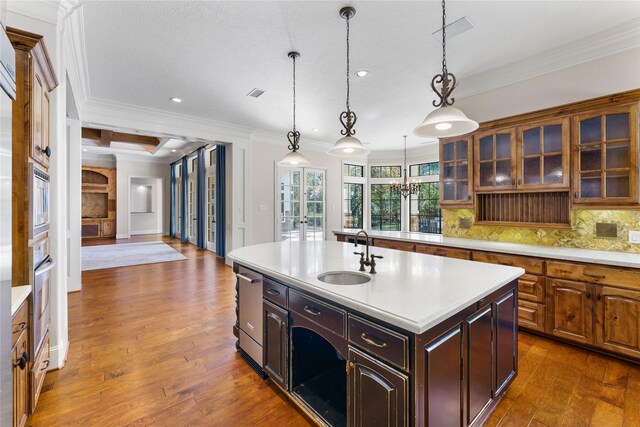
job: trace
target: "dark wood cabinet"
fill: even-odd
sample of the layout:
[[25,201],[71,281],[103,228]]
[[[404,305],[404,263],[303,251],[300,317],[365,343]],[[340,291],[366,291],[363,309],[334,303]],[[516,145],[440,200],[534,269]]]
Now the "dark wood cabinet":
[[605,204],[609,205],[638,203],[638,108],[637,103],[580,114],[573,117],[572,137],[574,194],[573,203],[578,204]]
[[288,390],[288,312],[267,301],[263,302],[264,319],[263,323],[264,327],[263,350],[263,367],[273,381],[285,390]]
[[376,426],[400,427],[409,425],[409,380],[408,376],[398,371],[354,348],[349,346],[348,355],[348,425],[361,427]]
[[640,359],[640,292],[636,291],[596,285],[594,289],[595,293],[595,345],[607,350]]
[[493,329],[493,308],[491,305],[479,311],[466,320],[468,333],[468,355],[466,364],[467,374],[466,378],[467,386],[467,425],[471,424],[491,401],[493,397]]
[[473,200],[472,196],[473,188],[473,138],[470,136],[440,140],[440,165],[441,169],[440,174],[440,204],[443,206],[473,206]]
[[12,353],[12,361],[13,401],[13,409],[14,427],[21,427],[25,425],[29,411],[29,375],[30,357],[29,348],[28,298],[21,306],[12,318],[12,340],[13,344]]
[[593,344],[593,309],[591,300],[593,292],[592,285],[582,282],[554,279],[547,279],[548,289],[548,300],[550,333],[555,336],[572,341],[584,344]]
[[500,394],[515,376],[517,372],[517,326],[516,321],[517,317],[517,300],[515,292],[510,292],[497,300],[494,307],[495,313],[495,334],[494,338],[495,344],[495,376],[496,374],[494,394]]

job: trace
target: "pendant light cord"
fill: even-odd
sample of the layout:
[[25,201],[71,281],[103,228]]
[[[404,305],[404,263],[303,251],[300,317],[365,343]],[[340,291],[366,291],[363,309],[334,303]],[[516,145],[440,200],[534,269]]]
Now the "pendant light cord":
[[296,55],[292,55],[293,63],[293,131],[295,134],[296,130]]
[[403,136],[404,140],[404,182],[406,185],[408,180],[407,173],[407,157],[406,140],[407,136],[405,135]]
[[350,111],[350,53],[350,45],[349,41],[350,35],[350,17],[347,16],[346,21],[346,47],[347,69],[346,67],[347,73],[347,88],[346,107],[347,111]]
[[443,56],[442,63],[443,75],[446,79],[447,74],[446,51],[446,15],[445,0],[442,0],[442,44]]

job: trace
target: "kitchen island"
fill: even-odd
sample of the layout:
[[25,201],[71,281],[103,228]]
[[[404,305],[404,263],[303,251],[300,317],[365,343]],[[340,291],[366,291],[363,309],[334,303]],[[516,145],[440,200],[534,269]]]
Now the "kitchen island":
[[517,374],[517,278],[524,273],[523,269],[373,247],[373,253],[384,258],[377,261],[377,274],[362,273],[367,283],[348,285],[325,283],[317,277],[326,272],[358,272],[360,257],[353,252],[366,250],[340,241],[270,243],[237,249],[229,254],[238,277],[237,288],[238,321],[234,327],[242,355],[259,372],[263,372],[289,395],[292,401],[320,425],[423,425],[440,426],[481,425]]

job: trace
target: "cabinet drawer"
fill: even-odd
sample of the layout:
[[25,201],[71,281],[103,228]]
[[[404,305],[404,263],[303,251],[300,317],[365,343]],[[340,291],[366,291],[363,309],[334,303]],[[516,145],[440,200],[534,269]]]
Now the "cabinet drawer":
[[637,290],[640,290],[640,270],[628,270],[590,264],[586,264],[552,261],[547,261],[547,276],[599,284],[605,284]]
[[537,276],[528,274],[524,274],[518,278],[518,299],[541,303],[545,303],[545,293],[544,276]]
[[374,246],[378,247],[391,249],[405,251],[414,252],[415,244],[410,242],[398,241],[382,239],[375,238],[374,241]]
[[50,362],[50,332],[48,331],[44,339],[39,352],[36,356],[31,371],[31,408],[32,412],[35,412],[38,399]]
[[12,318],[12,323],[11,327],[12,333],[12,347],[14,346],[20,337],[22,332],[28,329],[28,298],[22,304],[18,310]]
[[518,301],[518,326],[525,328],[542,332],[545,332],[545,323],[546,307],[541,304],[525,301]]
[[386,328],[355,316],[349,314],[348,331],[348,338],[349,342],[359,347],[364,349],[391,364],[405,371],[409,371],[408,360],[408,337]]
[[288,294],[288,289],[286,286],[276,282],[267,278],[263,278],[263,297],[268,300],[282,307],[287,308]]
[[544,268],[545,260],[522,256],[514,255],[508,255],[486,252],[473,252],[472,257],[474,261],[484,262],[519,267],[524,269],[526,273],[537,275],[545,275]]
[[289,308],[299,314],[332,332],[344,337],[346,336],[346,312],[314,299],[293,290],[289,290]]
[[471,251],[462,249],[444,247],[440,246],[431,245],[415,244],[415,251],[418,253],[447,257],[467,260],[471,260]]

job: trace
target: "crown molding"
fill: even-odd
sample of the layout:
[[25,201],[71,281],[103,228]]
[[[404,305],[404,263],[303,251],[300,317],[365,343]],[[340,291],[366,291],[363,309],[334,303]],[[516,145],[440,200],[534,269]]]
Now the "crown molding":
[[59,27],[59,19],[61,11],[61,4],[60,0],[23,1],[17,0],[9,0],[7,3],[7,10],[13,13],[54,25]]
[[247,127],[156,109],[92,97],[86,100],[81,109],[83,125],[98,126],[113,126],[132,129],[138,129],[143,132],[174,138],[184,138],[206,142],[230,142],[243,138],[248,139],[253,130]]
[[455,94],[455,98],[465,98],[542,75],[640,46],[640,18],[635,18],[620,25],[600,32],[517,62],[478,73],[460,79],[461,83]]
[[68,75],[73,91],[76,104],[80,113],[85,101],[91,97],[89,75],[86,50],[83,11],[82,5],[76,0],[63,0],[62,2],[65,13],[62,18],[63,32],[63,47],[65,54]]

